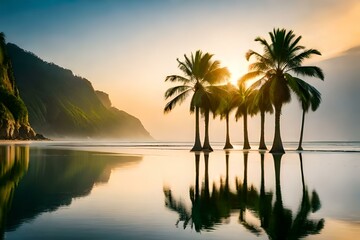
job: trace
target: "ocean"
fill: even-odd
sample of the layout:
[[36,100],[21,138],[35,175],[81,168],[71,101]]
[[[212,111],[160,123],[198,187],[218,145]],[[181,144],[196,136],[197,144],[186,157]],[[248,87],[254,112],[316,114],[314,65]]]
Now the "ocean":
[[243,151],[241,143],[234,143],[235,150],[222,151],[223,143],[213,143],[214,153],[190,152],[192,142],[158,142],[80,141],[50,141],[46,142],[3,142],[0,147],[0,238],[9,239],[281,239],[356,239],[360,234],[360,142],[304,142],[302,152],[296,151],[297,143],[285,143],[286,154],[274,155],[264,151],[259,152],[255,143],[250,151]]

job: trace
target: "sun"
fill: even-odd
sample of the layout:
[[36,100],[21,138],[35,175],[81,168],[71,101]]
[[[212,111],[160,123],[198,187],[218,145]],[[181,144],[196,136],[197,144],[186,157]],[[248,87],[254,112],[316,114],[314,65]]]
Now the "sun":
[[230,79],[230,83],[235,86],[237,86],[238,80],[239,78],[238,77],[234,78],[233,75]]
[[239,66],[235,65],[233,66],[229,66],[228,68],[231,74],[231,76],[229,80],[231,84],[234,84],[232,85],[237,86],[239,78],[245,74],[246,72],[246,70],[238,67]]
[[238,84],[238,81],[244,74],[248,72],[248,62],[244,59],[237,57],[235,58],[230,58],[226,61],[224,61],[224,64],[228,69],[231,75],[229,81],[229,82],[235,86],[239,85]]

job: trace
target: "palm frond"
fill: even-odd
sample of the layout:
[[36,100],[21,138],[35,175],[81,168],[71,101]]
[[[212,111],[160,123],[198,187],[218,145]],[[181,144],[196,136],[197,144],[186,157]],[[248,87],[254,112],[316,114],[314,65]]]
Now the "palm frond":
[[308,100],[311,107],[312,111],[316,111],[318,108],[321,102],[321,94],[315,87],[308,83],[300,79],[298,79],[299,84],[301,84],[303,88],[307,90],[308,91],[309,99],[306,100]]
[[[183,63],[185,62],[181,62],[178,58],[177,60],[179,69],[183,72],[184,72],[185,75],[189,77],[192,76],[192,69],[189,67],[192,65],[188,65],[187,62]],[[186,55],[185,56],[184,54],[185,58],[187,58]]]
[[300,101],[303,101],[303,98],[307,99],[307,96],[303,96],[307,93],[307,89],[304,89],[302,85],[299,83],[298,78],[294,77],[288,73],[284,73],[285,77],[289,86],[292,90],[298,97]]
[[302,106],[302,109],[307,112],[311,106],[312,111],[316,111],[319,106],[321,102],[321,93],[314,87],[308,83],[301,79],[294,77],[293,76],[289,85],[291,85],[290,86],[297,96]]
[[187,78],[177,75],[170,75],[165,78],[165,83],[166,81],[175,82],[180,82],[186,84],[190,82],[191,82],[191,80]]
[[215,69],[219,66],[219,62],[217,61],[213,61],[212,63],[211,59],[213,55],[214,54],[207,53],[200,57],[196,73],[200,79],[204,79],[207,74],[214,69]]
[[179,85],[181,86],[176,86],[168,89],[165,93],[164,95],[165,99],[167,99],[171,97],[176,94],[176,95],[188,90],[191,90],[192,88],[191,86],[183,85]]
[[195,78],[198,79],[202,77],[199,74],[199,70],[201,59],[203,56],[202,52],[201,50],[197,50],[195,54],[196,55],[191,54],[191,62],[192,70],[193,70],[192,72]]
[[202,108],[206,107],[207,101],[206,103],[207,99],[206,92],[207,92],[206,87],[205,87],[200,84],[199,84],[197,89],[194,93],[191,101],[191,105],[196,106]]
[[255,56],[257,60],[258,59],[262,59],[265,57],[260,54],[252,50],[248,50],[248,52],[246,52],[245,57],[248,62],[249,60],[252,56]]
[[252,83],[249,87],[249,89],[251,89],[253,91],[257,90],[262,86],[263,82],[263,80],[266,78],[264,77],[261,78]]
[[237,121],[243,116],[243,112],[241,108],[237,108],[235,114],[235,120]]
[[291,51],[296,50],[296,47],[299,45],[297,45],[302,38],[302,36],[298,36],[290,45],[289,48]]
[[253,79],[264,74],[264,73],[265,72],[261,71],[257,70],[259,71],[252,71],[245,74],[241,77],[240,77],[239,81],[244,82],[248,81],[249,80]]
[[257,98],[258,90],[252,90],[251,92],[250,90],[246,99],[247,105],[247,112],[252,116],[256,115],[259,111],[259,109],[257,103]]
[[256,40],[254,41],[256,41],[260,42],[263,46],[264,50],[264,56],[269,56],[269,58],[273,59],[274,57],[272,46],[268,44],[268,43],[264,38],[258,37],[254,39]]
[[321,97],[321,93],[316,89],[315,88],[311,90],[310,91],[312,97],[311,98],[311,107],[312,111],[316,111],[320,105],[321,101],[322,101]]
[[217,112],[220,116],[221,120],[222,119],[234,109],[235,109],[238,104],[237,103],[237,99],[236,90],[235,86],[230,83],[218,87],[222,88],[222,91],[220,97],[220,103],[218,109],[217,107]]
[[263,84],[262,84],[258,91],[256,95],[255,102],[260,110],[260,111],[269,112],[271,115],[274,111],[270,98],[270,90],[271,82],[269,81],[267,81]]
[[175,97],[166,104],[164,109],[164,113],[167,113],[171,111],[176,105],[180,105],[188,96],[191,92],[191,90],[188,90],[181,93]]
[[269,69],[269,67],[267,63],[260,61],[252,63],[248,66],[249,71],[265,71]]
[[299,66],[290,69],[287,71],[292,71],[299,75],[311,77],[315,77],[318,78],[322,80],[324,80],[324,75],[322,69],[318,67],[314,66]]
[[225,82],[226,80],[230,78],[230,73],[226,67],[222,67],[224,68],[216,68],[210,72],[207,73],[204,77],[204,81],[205,81],[212,85],[215,84],[220,84]]
[[289,60],[289,64],[287,64],[291,67],[295,67],[298,66],[302,63],[304,59],[308,59],[309,58],[313,55],[321,55],[321,54],[318,50],[314,49],[308,49],[295,56]]

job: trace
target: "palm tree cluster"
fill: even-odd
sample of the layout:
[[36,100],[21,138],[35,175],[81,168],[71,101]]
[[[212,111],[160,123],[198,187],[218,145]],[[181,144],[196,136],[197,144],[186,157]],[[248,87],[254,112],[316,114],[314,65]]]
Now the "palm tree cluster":
[[[209,140],[209,117],[210,111],[214,115],[226,120],[226,140],[224,149],[234,148],[230,143],[229,130],[229,115],[234,110],[236,120],[243,117],[244,135],[244,144],[243,149],[250,149],[247,127],[248,121],[248,115],[253,116],[260,113],[261,121],[261,132],[259,149],[267,149],[265,142],[265,114],[275,112],[275,131],[273,143],[270,153],[284,153],[280,130],[280,118],[283,105],[291,101],[291,92],[295,94],[301,104],[303,112],[302,118],[301,133],[298,150],[302,150],[302,143],[305,114],[310,108],[314,111],[319,107],[321,100],[321,94],[317,89],[299,77],[313,77],[324,80],[324,75],[321,69],[315,66],[302,66],[303,61],[314,55],[322,55],[317,49],[307,49],[299,44],[301,36],[296,37],[294,33],[285,29],[274,29],[269,33],[271,42],[259,37],[254,40],[263,46],[262,54],[250,49],[246,54],[246,59],[255,58],[254,62],[249,65],[249,72],[240,78],[236,87],[229,83],[230,74],[227,68],[220,66],[220,62],[212,60],[213,55],[199,50],[190,56],[184,55],[185,61],[178,60],[179,68],[185,76],[173,75],[167,76],[165,81],[177,82],[181,85],[169,88],[165,93],[165,99],[170,99],[164,109],[165,113],[170,112],[177,104],[181,104],[191,94],[190,112],[195,112],[196,123],[195,132],[195,141],[192,151],[212,151]],[[205,120],[205,135],[203,147],[201,146],[199,126],[199,117],[201,113]]]

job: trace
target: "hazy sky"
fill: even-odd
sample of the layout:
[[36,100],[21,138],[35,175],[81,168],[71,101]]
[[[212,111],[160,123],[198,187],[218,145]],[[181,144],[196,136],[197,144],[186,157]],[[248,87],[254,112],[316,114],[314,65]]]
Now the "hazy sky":
[[[101,1],[79,0],[0,0],[0,30],[6,34],[8,41],[34,53],[43,59],[72,70],[74,74],[84,77],[91,81],[95,89],[104,91],[109,94],[114,106],[140,118],[144,125],[155,138],[161,140],[193,140],[194,116],[188,113],[188,101],[167,115],[163,115],[164,100],[163,94],[170,85],[163,81],[168,74],[179,74],[176,59],[199,49],[215,54],[214,58],[218,60],[231,71],[233,81],[247,70],[247,64],[243,54],[249,49],[262,50],[253,40],[258,36],[267,37],[269,31],[276,27],[291,29],[298,35],[303,35],[302,44],[309,48],[316,48],[322,52],[323,56],[312,59],[310,63],[317,63],[332,58],[349,49],[360,45],[360,2],[356,0],[293,0],[224,1],[208,0],[169,0],[117,1],[105,0]],[[282,129],[284,140],[297,140],[299,131],[301,111],[294,97],[294,104],[285,106]],[[326,131],[306,131],[305,140],[334,139],[338,136],[343,139],[358,140],[360,135],[359,124],[355,124],[356,131],[351,131],[347,134],[340,129],[332,134]],[[224,140],[225,122],[211,121],[211,140]],[[250,121],[250,140],[258,140],[259,122],[256,117]],[[232,139],[242,140],[242,122],[232,122]],[[308,128],[316,130],[318,126],[312,125],[312,119],[321,119],[321,114],[317,112],[309,114]],[[326,80],[316,85],[323,91],[323,98],[326,99],[327,87],[327,79],[332,77],[325,72]],[[271,140],[273,132],[272,126],[273,116],[268,116],[267,140]],[[357,117],[359,108],[351,108]],[[329,124],[329,129],[336,125]],[[346,92],[340,98],[347,96]]]

